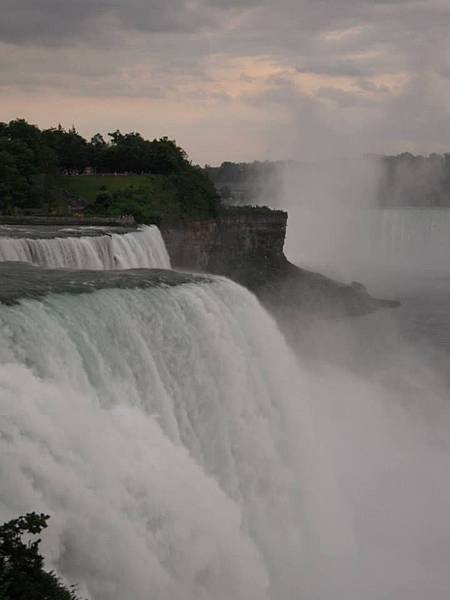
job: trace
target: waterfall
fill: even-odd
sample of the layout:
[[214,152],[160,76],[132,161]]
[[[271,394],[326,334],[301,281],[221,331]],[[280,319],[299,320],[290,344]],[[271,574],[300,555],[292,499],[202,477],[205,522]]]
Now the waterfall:
[[371,273],[392,274],[409,277],[413,274],[428,276],[432,273],[436,275],[447,274],[449,269],[450,243],[450,209],[420,209],[414,208],[361,210],[326,207],[318,210],[299,208],[291,210],[287,238],[287,255],[292,261],[320,270],[325,273],[346,280],[359,279],[368,283]]
[[[0,523],[33,510],[51,515],[50,526],[43,536],[42,550],[47,567],[79,586],[79,596],[91,600],[294,600],[378,600],[382,598],[442,600],[448,591],[448,455],[448,391],[425,363],[397,339],[395,323],[382,312],[359,321],[360,332],[341,322],[316,324],[314,342],[342,355],[352,341],[372,373],[365,377],[332,364],[313,364],[293,355],[273,320],[247,290],[223,278],[192,276],[164,270],[97,271],[49,270],[11,262],[1,265],[0,316]],[[384,360],[375,359],[381,339]],[[427,422],[440,424],[435,437]],[[366,355],[366,345],[375,350]]]
[[150,268],[170,268],[170,261],[165,246],[158,228],[154,226],[143,226],[138,231],[124,234],[114,233],[106,235],[74,237],[58,237],[34,239],[30,238],[0,237],[0,261],[22,261],[49,268],[100,269],[121,269],[145,267]]
[[[327,506],[333,505],[333,486],[313,476],[321,460],[310,448],[314,435],[302,379],[296,363],[274,323],[252,295],[228,280],[216,278],[206,283],[137,290],[101,290],[88,295],[52,294],[40,301],[27,299],[13,306],[0,306],[0,478],[0,518],[2,522],[26,511],[43,511],[53,516],[43,549],[50,564],[71,581],[79,582],[80,591],[94,600],[118,599],[213,600],[291,599],[306,587],[306,575],[312,566],[307,554],[317,541],[317,528],[328,520],[323,505],[316,523],[305,512],[326,497]],[[339,552],[345,547],[345,534],[339,534]],[[327,552],[337,552],[327,542]]]

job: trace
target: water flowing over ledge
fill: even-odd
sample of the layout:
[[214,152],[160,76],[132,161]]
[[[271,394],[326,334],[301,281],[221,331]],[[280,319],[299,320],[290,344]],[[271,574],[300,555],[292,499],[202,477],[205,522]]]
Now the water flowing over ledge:
[[3,226],[0,230],[0,261],[21,261],[48,268],[95,269],[117,269],[150,268],[170,269],[170,260],[158,228],[154,226],[142,226],[138,230],[118,233],[118,227],[109,230],[102,228],[51,228],[39,227],[11,228]]
[[[92,294],[52,294],[41,301],[29,300],[10,306],[0,306],[0,402],[0,471],[3,475],[0,491],[0,520],[31,509],[53,514],[52,536],[46,539],[46,555],[59,573],[80,584],[80,592],[96,600],[131,598],[138,600],[237,600],[292,599],[307,586],[312,531],[317,540],[317,523],[327,520],[323,508],[316,522],[308,510],[317,503],[310,493],[325,497],[330,507],[333,494],[315,479],[319,455],[309,447],[312,438],[306,394],[301,394],[302,380],[296,364],[276,326],[252,295],[232,282],[221,278],[199,285],[118,290],[105,289]],[[329,541],[318,544],[332,553],[341,551],[345,535],[339,535],[339,550]],[[307,487],[301,489],[298,472],[309,474]]]
[[171,287],[188,283],[203,283],[211,281],[211,277],[204,275],[197,275],[161,269],[96,270],[46,269],[25,263],[11,262],[0,263],[0,303],[7,304],[14,304],[24,299],[38,299],[50,294],[76,294],[91,293],[97,290],[106,289],[141,289],[155,287]]
[[0,261],[24,261],[49,269],[60,268],[102,270],[124,270],[134,268],[180,269],[190,271],[212,273],[230,278],[253,291],[266,307],[283,323],[285,313],[295,313],[297,318],[312,314],[333,317],[364,314],[396,303],[380,301],[371,297],[362,285],[345,285],[291,264],[283,254],[287,214],[281,211],[266,211],[226,211],[217,219],[199,222],[185,223],[177,227],[159,229],[154,226],[144,226],[138,229],[104,226],[12,225],[0,225]]

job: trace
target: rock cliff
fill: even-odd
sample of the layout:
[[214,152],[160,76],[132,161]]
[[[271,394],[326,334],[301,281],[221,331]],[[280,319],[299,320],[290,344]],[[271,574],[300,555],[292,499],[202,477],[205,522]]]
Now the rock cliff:
[[193,222],[182,226],[162,229],[162,233],[174,267],[190,270],[203,271],[226,276],[253,289],[256,283],[265,279],[270,271],[284,261],[283,249],[286,231],[287,215],[284,211],[256,210],[254,211],[229,210],[224,212],[218,219],[199,222]]
[[238,209],[225,211],[217,219],[163,228],[162,233],[174,268],[212,273],[228,277],[250,289],[277,316],[292,316],[292,313],[306,315],[318,314],[328,317],[363,314],[374,310],[385,303],[371,298],[364,287],[357,283],[346,285],[296,266],[289,262],[283,252],[288,214],[283,211],[275,211],[267,209]]

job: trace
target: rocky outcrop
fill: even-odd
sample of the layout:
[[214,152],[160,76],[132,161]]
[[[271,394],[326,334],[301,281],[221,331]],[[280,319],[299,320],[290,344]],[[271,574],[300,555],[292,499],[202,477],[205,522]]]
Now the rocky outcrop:
[[162,228],[162,233],[174,268],[211,273],[226,276],[250,289],[277,316],[291,317],[293,313],[305,315],[319,314],[328,317],[368,313],[385,304],[370,297],[365,288],[359,282],[347,285],[298,267],[288,261],[283,252],[288,217],[286,212],[266,209],[237,209],[226,211],[217,219],[171,227]]
[[285,260],[283,252],[287,220],[287,214],[282,211],[261,210],[255,209],[255,211],[228,210],[217,219],[199,222],[193,222],[180,226],[161,229],[174,268],[206,272],[227,276],[253,289],[256,283],[255,278],[262,282],[273,268],[278,269],[278,265]]

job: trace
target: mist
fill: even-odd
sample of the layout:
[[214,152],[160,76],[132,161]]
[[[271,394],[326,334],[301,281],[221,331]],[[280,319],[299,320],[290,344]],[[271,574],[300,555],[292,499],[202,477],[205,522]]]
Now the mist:
[[[283,324],[284,330],[307,377],[312,404],[341,499],[344,521],[350,525],[356,552],[341,572],[341,593],[326,585],[327,573],[315,589],[318,599],[349,599],[444,600],[450,591],[450,402],[450,376],[447,368],[450,355],[450,214],[444,209],[397,208],[381,209],[378,203],[382,175],[379,160],[370,158],[325,160],[309,164],[292,162],[283,165],[282,184],[273,204],[288,211],[287,258],[296,264],[348,282],[357,280],[367,286],[372,294],[400,300],[402,307],[365,316],[331,321],[316,317]],[[406,171],[397,174],[397,187],[425,187],[432,174]]]
[[311,567],[301,577],[308,593],[301,597],[325,600],[397,600],[447,599],[450,588],[448,566],[450,559],[450,369],[450,221],[447,155],[352,156],[351,148],[341,145],[341,158],[316,157],[305,160],[309,139],[302,138],[303,148],[296,160],[231,166],[227,164],[212,173],[228,190],[232,203],[253,203],[284,209],[288,214],[285,254],[292,263],[347,283],[357,281],[365,285],[372,296],[401,302],[398,308],[332,320],[316,311],[312,314],[279,314],[279,325],[295,355],[305,381],[304,392],[311,410],[315,440],[320,440],[313,476],[300,475],[302,490],[311,477],[315,487],[314,510],[308,510],[309,523],[316,535],[307,541],[312,552]]
[[[334,320],[305,316],[278,325],[250,292],[225,278],[210,276],[203,281],[142,289],[105,289],[86,294],[54,294],[0,307],[2,331],[0,385],[2,403],[0,468],[7,483],[0,491],[0,515],[4,521],[32,509],[52,514],[53,524],[42,545],[47,564],[69,581],[76,581],[83,596],[103,600],[123,597],[173,599],[362,600],[447,600],[450,549],[449,418],[449,312],[445,286],[398,287],[402,308],[364,316]],[[145,228],[117,239],[100,235],[94,245],[78,238],[35,240],[8,238],[2,245],[3,256],[39,260],[41,264],[99,265],[111,269],[111,243],[121,266],[149,264],[167,268],[167,255],[158,229]],[[334,188],[330,170],[328,179],[315,177],[323,183],[322,216]],[[372,171],[360,169],[360,185],[370,189]],[[327,255],[330,270],[343,255]],[[288,235],[297,234],[292,220]],[[310,266],[306,251],[301,264]],[[343,185],[341,199],[349,197]]]
[[[329,364],[317,370],[309,364],[311,392],[322,435],[326,440],[331,466],[341,493],[346,520],[351,523],[356,548],[355,559],[341,575],[346,581],[345,594],[335,596],[330,588],[322,598],[395,598],[401,600],[419,600],[425,597],[440,600],[447,598],[449,586],[448,563],[450,556],[450,538],[449,515],[450,487],[448,481],[449,447],[448,432],[450,423],[446,390],[438,375],[399,341],[391,338],[392,347],[388,355],[389,368],[371,362],[372,375],[339,365]],[[320,338],[316,329],[315,339],[336,345],[341,335],[348,336],[350,332],[328,333]],[[357,370],[369,366],[357,364]]]

